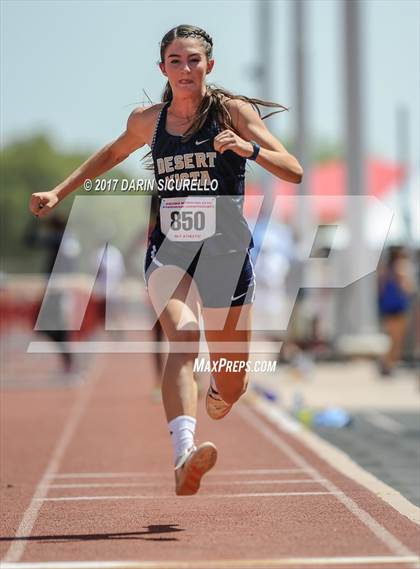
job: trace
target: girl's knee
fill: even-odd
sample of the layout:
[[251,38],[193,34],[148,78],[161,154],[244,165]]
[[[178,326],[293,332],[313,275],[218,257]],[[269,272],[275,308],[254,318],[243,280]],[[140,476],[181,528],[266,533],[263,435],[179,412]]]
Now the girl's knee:
[[171,331],[171,334],[167,335],[170,345],[170,349],[171,353],[181,355],[185,358],[190,359],[194,359],[198,356],[200,340],[200,329],[191,329],[187,330],[182,330]]
[[189,351],[187,352],[176,352],[168,354],[165,369],[165,373],[167,373],[169,369],[173,374],[177,375],[181,370],[187,366],[192,368],[195,360],[198,354],[193,351]]

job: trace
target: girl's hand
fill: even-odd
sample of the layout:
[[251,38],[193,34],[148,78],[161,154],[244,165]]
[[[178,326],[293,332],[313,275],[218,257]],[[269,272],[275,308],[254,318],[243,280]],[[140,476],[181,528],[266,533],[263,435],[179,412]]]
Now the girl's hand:
[[223,154],[227,150],[231,150],[240,156],[246,158],[252,156],[254,150],[251,143],[243,139],[231,130],[224,130],[217,135],[214,139],[214,146],[215,150]]
[[51,191],[43,192],[33,193],[31,197],[29,208],[31,212],[35,215],[39,217],[44,217],[50,213],[59,202],[59,200],[55,192]]

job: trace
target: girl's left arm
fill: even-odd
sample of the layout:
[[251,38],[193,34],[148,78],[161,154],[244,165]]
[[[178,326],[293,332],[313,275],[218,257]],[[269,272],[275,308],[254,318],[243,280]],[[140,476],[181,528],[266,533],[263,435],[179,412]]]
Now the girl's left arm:
[[254,149],[250,141],[254,141],[261,146],[256,162],[275,176],[292,183],[300,183],[303,176],[303,170],[297,159],[287,151],[280,142],[268,129],[253,107],[249,104],[237,99],[231,99],[228,104],[229,111],[238,134],[230,130],[224,130],[215,137],[214,142],[215,149],[220,152],[230,150],[246,158],[252,156]]

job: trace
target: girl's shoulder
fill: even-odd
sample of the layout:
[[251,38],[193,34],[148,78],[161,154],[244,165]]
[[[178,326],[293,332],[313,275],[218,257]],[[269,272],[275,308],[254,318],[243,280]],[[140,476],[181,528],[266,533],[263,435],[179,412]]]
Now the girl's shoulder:
[[141,133],[144,137],[149,145],[150,145],[155,129],[158,118],[162,109],[166,103],[158,103],[156,104],[152,104],[148,106],[140,106],[133,110],[128,120],[128,127],[132,132],[140,134]]
[[228,97],[226,96],[222,99],[229,110],[236,110],[239,112],[245,112],[248,110],[255,110],[254,106],[248,101],[238,96]]
[[135,122],[139,123],[143,126],[145,126],[156,121],[162,109],[166,103],[157,103],[146,106],[140,106],[133,110],[130,116],[130,120],[134,123]]
[[224,104],[231,116],[233,124],[236,128],[240,127],[243,121],[249,121],[250,119],[254,119],[259,116],[254,107],[249,102],[239,98],[232,98],[226,97],[224,100]]

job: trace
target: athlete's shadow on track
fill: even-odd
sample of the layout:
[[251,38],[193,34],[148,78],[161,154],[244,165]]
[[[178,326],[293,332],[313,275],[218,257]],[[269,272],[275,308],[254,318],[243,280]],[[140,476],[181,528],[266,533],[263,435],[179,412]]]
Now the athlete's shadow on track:
[[157,534],[170,533],[184,531],[184,529],[180,528],[175,524],[163,525],[148,525],[146,531],[130,532],[122,532],[95,534],[50,535],[44,536],[12,537],[0,537],[0,542],[15,541],[28,541],[54,543],[62,543],[76,541],[91,541],[112,539],[138,539],[152,541],[167,542],[180,541],[174,537],[148,537]]

